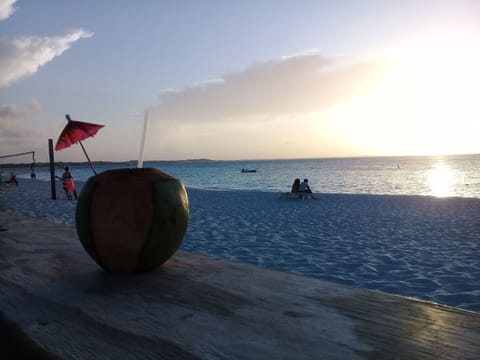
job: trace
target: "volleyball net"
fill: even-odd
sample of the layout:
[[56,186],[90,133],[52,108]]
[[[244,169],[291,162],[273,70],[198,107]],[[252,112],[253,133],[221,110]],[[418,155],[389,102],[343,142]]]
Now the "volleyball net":
[[13,172],[16,175],[34,174],[36,165],[35,158],[35,151],[26,151],[28,152],[16,153],[17,154],[0,155],[0,174],[6,176]]

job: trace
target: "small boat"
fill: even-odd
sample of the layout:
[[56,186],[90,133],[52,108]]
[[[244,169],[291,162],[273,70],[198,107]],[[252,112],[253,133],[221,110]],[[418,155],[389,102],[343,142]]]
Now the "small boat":
[[255,173],[258,171],[255,169],[248,169],[242,168],[241,171],[243,173]]

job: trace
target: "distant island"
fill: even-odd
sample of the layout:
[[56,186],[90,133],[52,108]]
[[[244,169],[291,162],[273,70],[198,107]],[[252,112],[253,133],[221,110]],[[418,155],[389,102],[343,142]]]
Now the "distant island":
[[[171,163],[204,162],[216,162],[220,160],[215,160],[203,158],[198,159],[171,160],[152,160],[144,161],[144,163]],[[136,166],[138,160],[128,160],[126,161],[93,161],[92,163],[95,165],[115,165]],[[54,165],[60,167],[76,165],[77,166],[88,166],[88,162],[84,161],[80,162],[74,162],[56,161]],[[0,164],[0,168],[17,168],[30,167],[32,163],[28,162],[29,163],[8,163]],[[50,162],[35,162],[35,167],[46,167],[50,166]]]

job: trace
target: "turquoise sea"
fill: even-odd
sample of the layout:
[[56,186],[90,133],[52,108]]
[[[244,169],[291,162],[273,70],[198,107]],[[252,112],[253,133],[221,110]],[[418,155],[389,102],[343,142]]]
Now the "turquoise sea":
[[[474,155],[403,157],[382,157],[276,160],[209,161],[145,162],[143,166],[157,168],[179,179],[188,187],[219,190],[254,190],[272,192],[284,192],[289,190],[295,178],[308,178],[313,191],[323,193],[417,195],[472,197],[480,198],[480,154]],[[72,164],[71,168],[75,180],[85,180],[93,174],[89,166]],[[120,167],[136,167],[136,163],[129,163],[96,165],[97,172]],[[46,180],[50,177],[48,168],[37,167],[37,178]],[[19,177],[29,177],[29,169],[16,169]],[[242,168],[258,170],[253,173],[241,173]],[[3,173],[6,177],[11,169],[3,167]],[[62,174],[62,167],[56,167],[57,176]]]

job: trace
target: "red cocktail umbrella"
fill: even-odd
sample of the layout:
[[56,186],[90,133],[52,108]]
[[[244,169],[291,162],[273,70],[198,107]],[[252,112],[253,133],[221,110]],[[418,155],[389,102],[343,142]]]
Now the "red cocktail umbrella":
[[55,150],[60,150],[68,147],[78,142],[82,149],[94,174],[97,174],[84,147],[81,141],[90,137],[92,137],[105,125],[102,125],[72,120],[68,114],[65,116],[68,121],[68,123],[63,130],[60,135],[55,146]]

